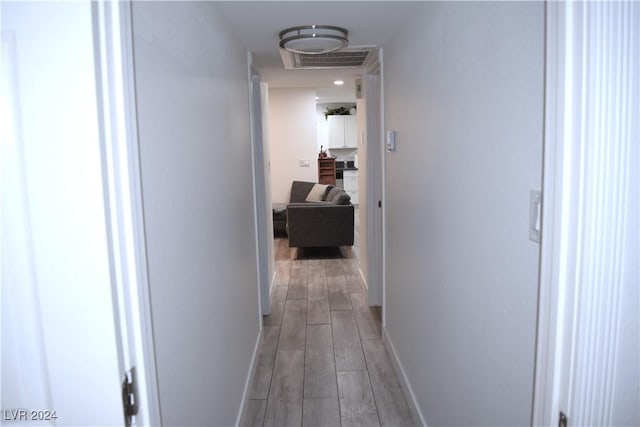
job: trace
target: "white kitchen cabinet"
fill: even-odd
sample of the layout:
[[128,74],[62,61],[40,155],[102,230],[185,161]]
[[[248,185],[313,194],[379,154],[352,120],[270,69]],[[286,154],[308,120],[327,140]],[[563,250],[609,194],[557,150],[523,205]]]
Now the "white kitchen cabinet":
[[329,128],[329,139],[328,148],[357,148],[357,117],[354,115],[334,115],[332,116],[328,116]]
[[343,173],[343,188],[351,198],[351,204],[359,204],[358,189],[358,171],[346,170]]

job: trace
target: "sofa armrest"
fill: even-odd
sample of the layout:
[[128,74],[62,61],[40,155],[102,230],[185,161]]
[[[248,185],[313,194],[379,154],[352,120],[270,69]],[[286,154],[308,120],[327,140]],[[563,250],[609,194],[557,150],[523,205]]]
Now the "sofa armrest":
[[317,247],[353,245],[354,237],[354,205],[337,205],[330,203],[315,202],[313,203],[292,203],[287,206],[287,224],[289,239],[289,247]]

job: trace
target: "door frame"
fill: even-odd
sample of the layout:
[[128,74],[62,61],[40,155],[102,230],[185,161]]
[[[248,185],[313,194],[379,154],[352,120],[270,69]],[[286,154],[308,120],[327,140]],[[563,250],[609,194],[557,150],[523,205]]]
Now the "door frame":
[[91,3],[95,54],[95,72],[102,172],[103,177],[106,227],[111,281],[119,358],[120,382],[132,367],[136,366],[138,413],[132,422],[136,425],[162,425],[156,367],[147,260],[137,119],[133,46],[132,5],[130,1],[109,0]]
[[366,114],[367,160],[366,182],[367,220],[367,269],[368,305],[373,306],[382,306],[382,326],[385,326],[385,291],[386,287],[385,272],[385,225],[384,221],[385,201],[384,193],[385,189],[385,161],[383,136],[384,132],[384,101],[383,78],[383,53],[382,48],[378,48],[364,66],[363,78],[365,90]]
[[247,54],[248,74],[250,131],[253,183],[254,220],[254,228],[256,236],[256,259],[258,284],[258,321],[260,330],[262,330],[262,316],[270,314],[270,297],[271,279],[269,275],[269,263],[273,262],[270,258],[269,244],[273,245],[269,238],[269,218],[267,206],[268,198],[266,188],[266,178],[264,144],[263,120],[261,82],[261,77],[258,70],[253,66],[253,55],[249,51]]

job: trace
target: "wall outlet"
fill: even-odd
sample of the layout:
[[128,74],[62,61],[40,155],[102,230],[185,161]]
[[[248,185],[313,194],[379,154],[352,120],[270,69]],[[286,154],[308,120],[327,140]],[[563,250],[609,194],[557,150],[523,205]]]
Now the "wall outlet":
[[310,161],[308,160],[299,160],[299,167],[310,167]]

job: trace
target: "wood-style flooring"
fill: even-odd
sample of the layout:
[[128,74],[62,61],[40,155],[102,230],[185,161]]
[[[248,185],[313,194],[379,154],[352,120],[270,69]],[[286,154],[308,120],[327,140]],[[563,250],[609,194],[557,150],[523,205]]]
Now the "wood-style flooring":
[[415,426],[410,410],[381,339],[380,310],[368,306],[366,292],[359,274],[357,260],[349,255],[346,259],[338,249],[318,252],[298,251],[289,248],[286,239],[276,239],[276,285],[272,293],[271,315],[264,317],[264,329],[258,357],[256,372],[250,390],[245,425],[257,426]]

